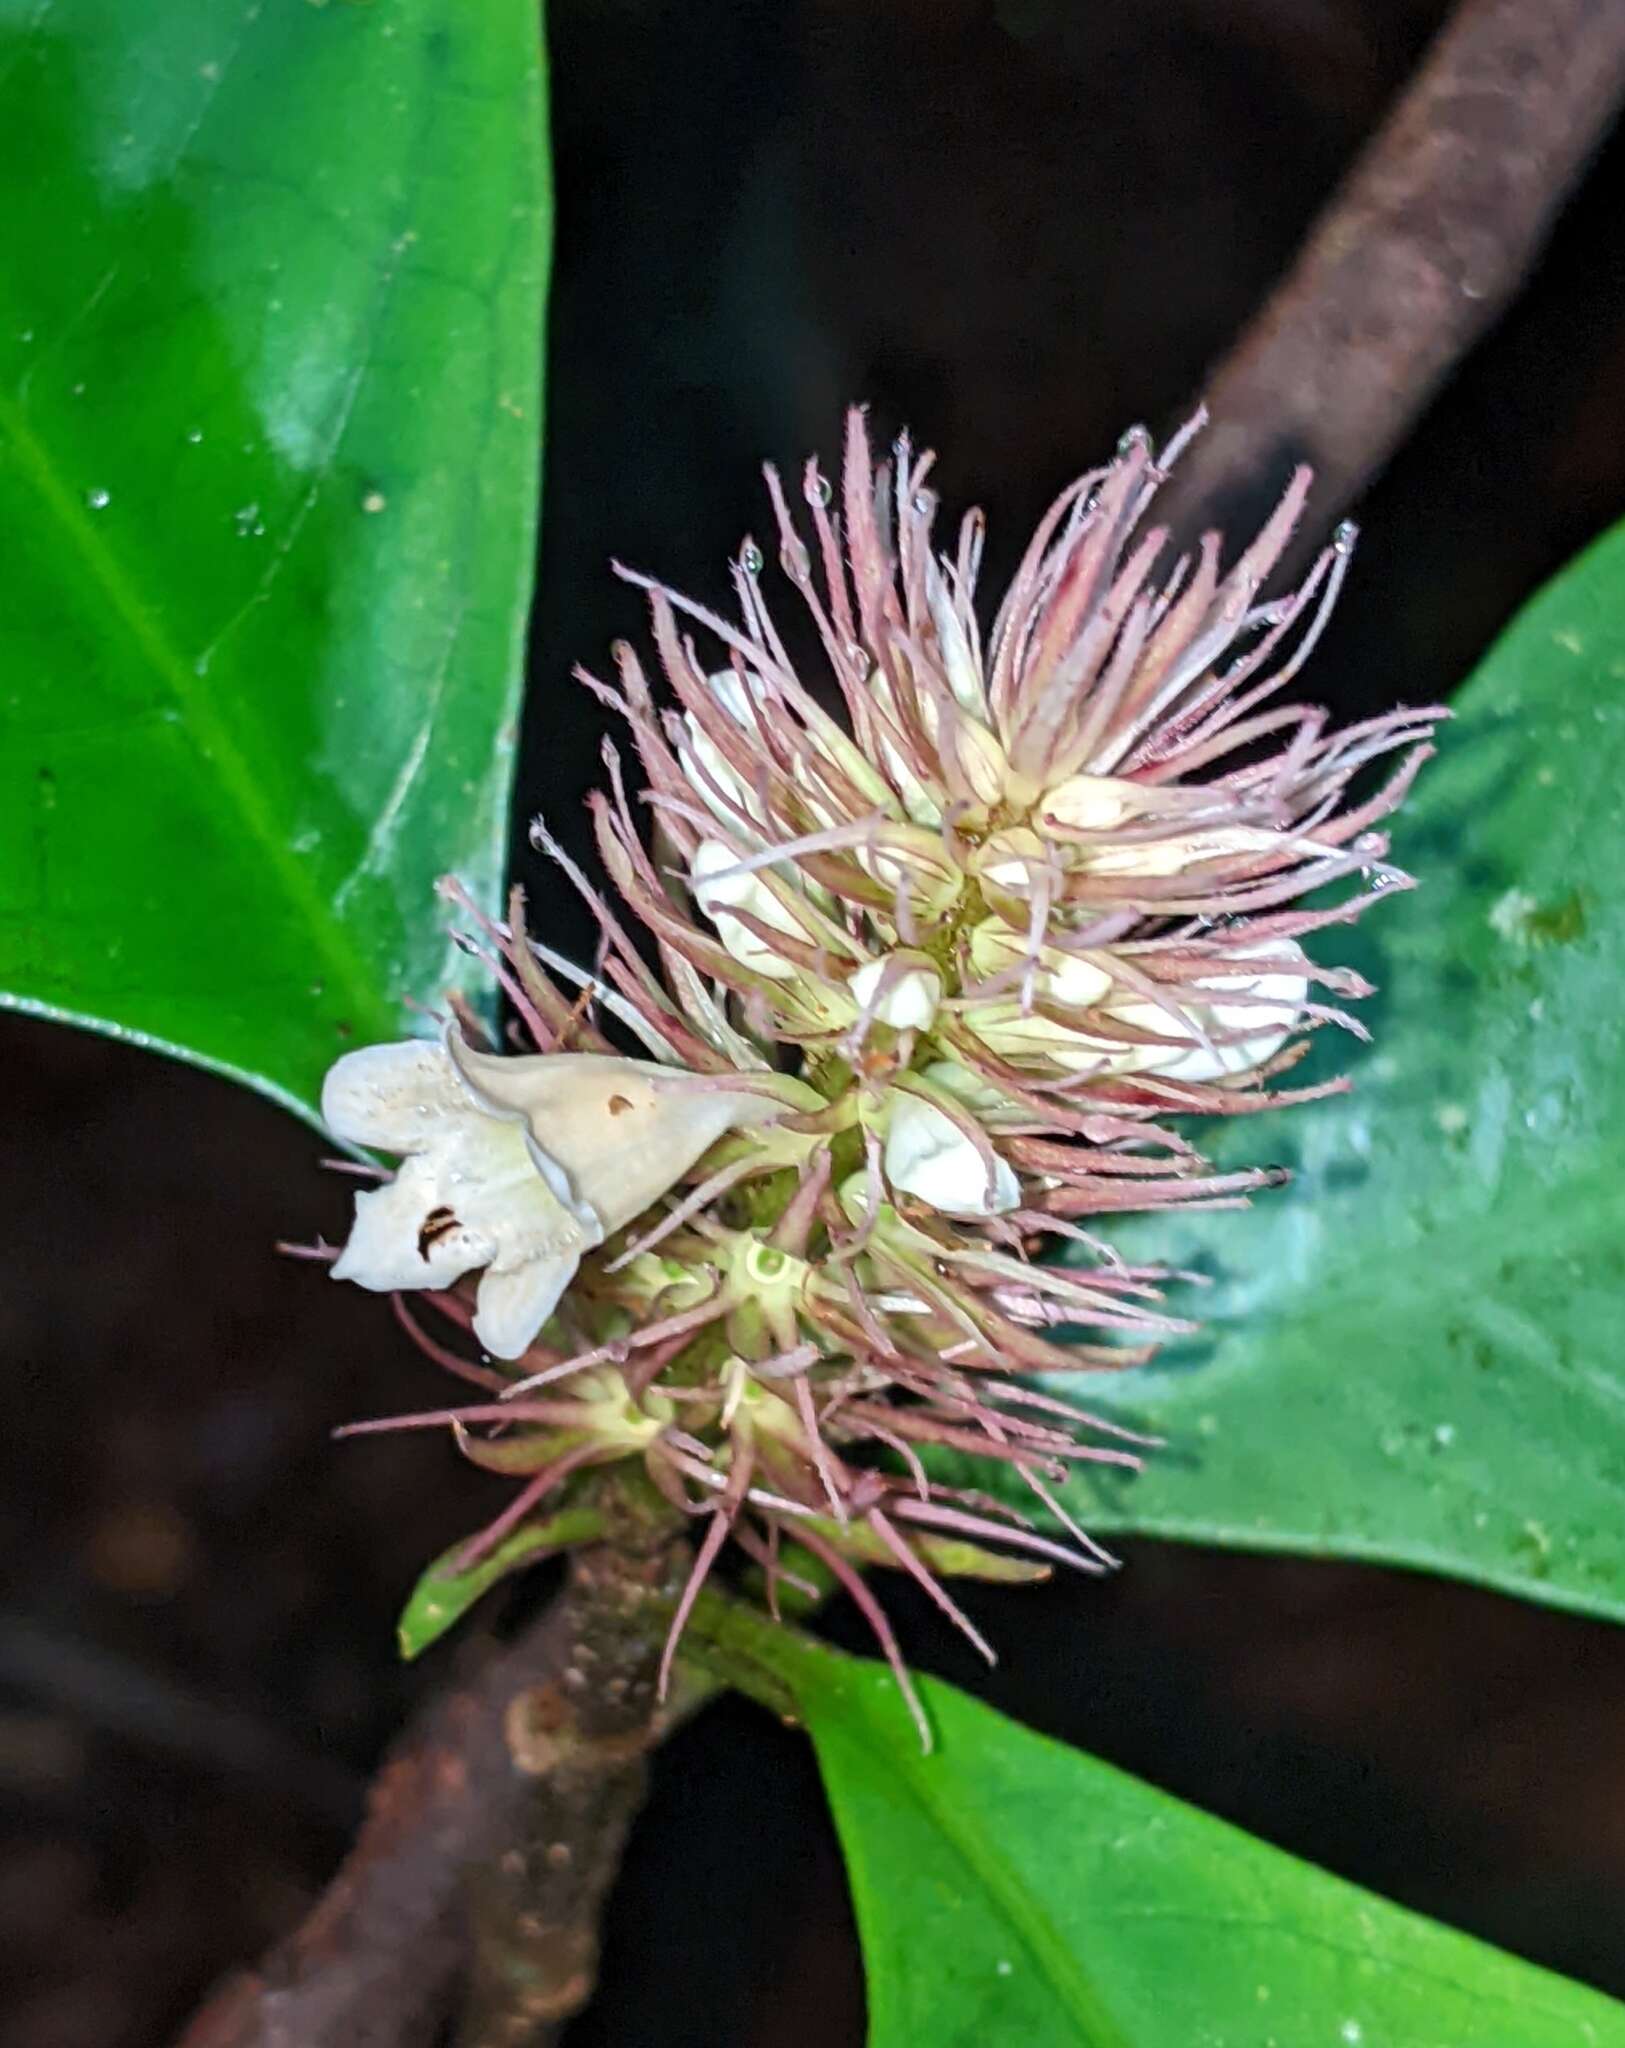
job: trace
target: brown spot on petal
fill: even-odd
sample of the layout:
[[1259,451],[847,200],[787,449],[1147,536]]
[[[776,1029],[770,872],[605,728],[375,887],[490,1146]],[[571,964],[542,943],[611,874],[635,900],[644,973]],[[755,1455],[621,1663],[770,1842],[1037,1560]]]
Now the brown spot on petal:
[[459,1220],[450,1208],[442,1206],[431,1211],[424,1221],[418,1234],[417,1247],[420,1258],[427,1264],[432,1246],[450,1233],[460,1228]]
[[618,1116],[632,1108],[634,1104],[626,1097],[616,1093],[610,1097],[607,1105],[609,1113],[613,1116]]

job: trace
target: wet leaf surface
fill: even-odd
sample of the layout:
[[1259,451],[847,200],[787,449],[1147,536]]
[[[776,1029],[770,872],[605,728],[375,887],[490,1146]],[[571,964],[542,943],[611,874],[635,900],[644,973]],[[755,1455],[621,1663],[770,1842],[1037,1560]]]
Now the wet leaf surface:
[[10,140],[0,178],[0,516],[10,547],[0,633],[0,999],[148,1042],[220,1068],[308,1112],[324,1066],[347,1042],[397,1033],[407,997],[430,1001],[456,973],[431,883],[452,868],[486,896],[500,880],[524,614],[532,574],[547,204],[537,13],[517,0],[471,9],[433,0],[372,6],[4,0],[0,7],[0,116]]

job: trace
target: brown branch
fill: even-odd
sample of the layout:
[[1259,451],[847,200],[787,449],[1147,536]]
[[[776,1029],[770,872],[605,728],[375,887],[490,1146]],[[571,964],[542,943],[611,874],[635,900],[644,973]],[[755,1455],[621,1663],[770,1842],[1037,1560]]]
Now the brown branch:
[[464,2016],[459,2048],[539,2048],[590,1993],[596,1970],[598,1915],[643,1791],[645,1754],[670,1723],[654,1709],[654,1676],[681,1559],[664,1533],[639,1554],[599,1547],[576,1554],[565,1593],[515,1646],[429,1707],[394,1748],[373,1786],[369,1814],[355,1847],[311,1915],[254,1972],[226,1982],[194,2018],[178,2048],[430,2048],[460,1992]]
[[1446,376],[1520,289],[1567,194],[1606,132],[1625,93],[1625,4],[1620,0],[1464,0],[1313,229],[1292,267],[1207,384],[1210,425],[1158,498],[1155,515],[1184,540],[1206,525],[1250,533],[1296,463],[1307,462],[1317,471],[1317,529],[1347,505],[1385,464]]

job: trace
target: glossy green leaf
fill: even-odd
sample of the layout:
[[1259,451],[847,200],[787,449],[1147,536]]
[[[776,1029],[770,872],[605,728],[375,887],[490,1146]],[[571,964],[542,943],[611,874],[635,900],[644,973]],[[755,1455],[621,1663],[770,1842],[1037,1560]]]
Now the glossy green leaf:
[[568,1547],[596,1539],[602,1532],[603,1518],[594,1508],[567,1509],[542,1521],[523,1526],[467,1570],[458,1570],[458,1560],[467,1546],[466,1541],[454,1545],[433,1562],[420,1577],[400,1617],[396,1631],[402,1657],[412,1660],[453,1627],[487,1591],[506,1577]]
[[980,2048],[1009,2042],[1039,2048],[1525,2048],[1623,2048],[1625,2007],[1381,1900],[1278,1851],[1082,1754],[1028,1731],[943,1683],[919,1680],[936,1747],[927,1756],[888,1671],[755,1624],[749,1651],[787,1685],[814,1740],[845,1853],[867,1965],[872,2048]]
[[308,1111],[325,1065],[348,1041],[397,1033],[408,997],[427,1000],[458,977],[431,884],[451,868],[488,896],[499,879],[534,532],[547,199],[537,4],[521,0],[0,0],[0,525],[8,544],[0,636],[0,1000],[186,1054]]
[[1137,1479],[1076,1483],[1070,1503],[1098,1526],[1248,1547],[1399,1561],[1614,1618],[1625,1616],[1625,1355],[1619,1336],[1625,1276],[1625,586],[1625,528],[1571,566],[1510,628],[1456,702],[1459,713],[1396,831],[1396,852],[1422,886],[1374,910],[1340,947],[1383,991],[1366,1009],[1376,1040],[1370,1051],[1321,1040],[1309,1073],[1352,1072],[1353,1095],[1230,1125],[1213,1148],[1223,1164],[1284,1160],[1297,1178],[1244,1214],[1209,1212],[1125,1227],[1117,1236],[1134,1252],[1214,1274],[1212,1294],[1183,1297],[1208,1328],[1153,1369],[1081,1383],[1084,1401],[1139,1418],[1169,1441]]

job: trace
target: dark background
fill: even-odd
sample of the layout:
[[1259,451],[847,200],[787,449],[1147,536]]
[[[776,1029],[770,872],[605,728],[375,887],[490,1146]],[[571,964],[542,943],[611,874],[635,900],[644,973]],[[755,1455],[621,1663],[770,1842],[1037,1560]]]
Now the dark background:
[[[836,450],[841,406],[855,397],[940,449],[944,496],[989,506],[993,586],[1046,499],[1138,418],[1168,428],[1279,270],[1442,16],[1433,0],[763,0],[553,0],[552,24],[559,214],[542,573],[518,818],[541,808],[578,848],[600,724],[567,671],[640,623],[637,602],[606,574],[611,551],[721,598],[726,553],[763,514],[756,463]],[[332,1424],[437,1396],[437,1380],[375,1301],[273,1257],[274,1238],[342,1231],[347,1188],[318,1174],[310,1134],[225,1084],[59,1028],[6,1017],[0,1413],[0,2033],[9,2048],[142,2048],[162,2042],[218,1971],[254,1955],[308,1904],[354,1829],[366,1774],[412,1698],[467,1647],[398,1668],[392,1620],[418,1567],[492,1508],[493,1486],[428,1437],[330,1447]],[[887,1588],[911,1658],[1291,1849],[1516,1950],[1625,1995],[1625,1634],[1415,1576],[1134,1545],[1116,1582],[971,1600],[1005,1657],[990,1689],[906,1588]],[[1448,693],[1524,595],[1625,506],[1625,149],[1606,152],[1520,305],[1460,375],[1360,511],[1367,538],[1315,671],[1315,693],[1347,712]],[[806,1748],[753,1709],[716,1708],[666,1750],[611,1913],[604,1993],[571,2048],[857,2048],[862,1984],[837,1857]],[[584,936],[550,881],[537,890],[566,945]]]

